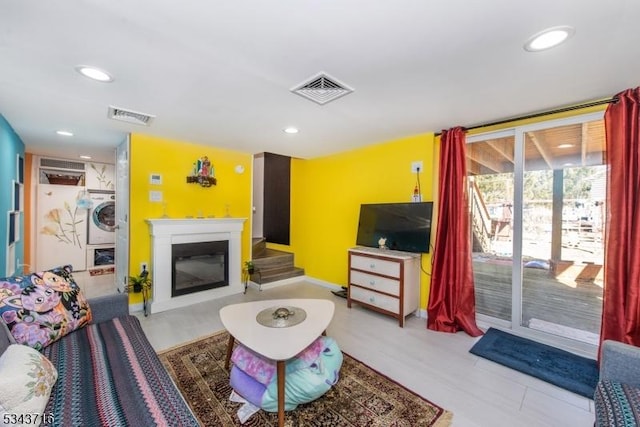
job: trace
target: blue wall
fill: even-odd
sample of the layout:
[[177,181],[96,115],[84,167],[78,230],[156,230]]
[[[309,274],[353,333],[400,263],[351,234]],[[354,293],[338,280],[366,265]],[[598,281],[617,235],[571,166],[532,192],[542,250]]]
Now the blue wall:
[[[0,277],[4,277],[11,273],[7,271],[8,233],[8,224],[9,212],[13,210],[14,185],[14,181],[17,181],[17,159],[18,155],[25,159],[25,145],[9,124],[4,117],[0,114],[0,230]],[[15,266],[17,272],[22,272],[21,264],[24,263],[24,211],[20,215],[20,229],[18,231],[20,239],[15,245]]]

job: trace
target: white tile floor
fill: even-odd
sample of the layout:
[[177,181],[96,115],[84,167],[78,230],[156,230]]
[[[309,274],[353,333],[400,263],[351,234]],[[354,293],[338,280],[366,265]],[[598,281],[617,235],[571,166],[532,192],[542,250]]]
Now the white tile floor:
[[[136,312],[151,343],[156,350],[162,350],[223,329],[217,311],[226,304],[262,299],[293,298],[326,298],[335,302],[337,311],[327,333],[336,339],[342,350],[431,401],[453,412],[453,426],[509,426],[592,426],[594,421],[592,401],[534,378],[473,355],[467,352],[477,340],[462,333],[452,334],[438,333],[426,329],[424,318],[409,317],[404,328],[399,328],[395,320],[355,305],[351,310],[347,308],[345,299],[335,296],[327,288],[306,282],[301,282],[260,291],[250,288],[247,293],[147,316]],[[81,279],[74,273],[80,284],[85,283],[88,296],[112,292],[115,288],[104,275]]]

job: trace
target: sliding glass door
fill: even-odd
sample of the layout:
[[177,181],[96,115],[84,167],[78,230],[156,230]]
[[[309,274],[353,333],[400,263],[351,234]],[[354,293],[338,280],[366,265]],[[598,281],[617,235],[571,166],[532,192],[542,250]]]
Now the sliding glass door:
[[603,280],[603,220],[606,184],[604,126],[601,113],[519,127],[498,133],[468,137],[467,158],[469,181],[471,232],[477,311],[481,320],[511,329],[521,334],[542,338],[564,347],[585,349],[597,343],[600,326]]
[[494,134],[467,146],[467,162],[469,194],[470,218],[477,312],[510,324],[512,318],[513,244],[514,164],[514,132],[509,131],[498,134]]

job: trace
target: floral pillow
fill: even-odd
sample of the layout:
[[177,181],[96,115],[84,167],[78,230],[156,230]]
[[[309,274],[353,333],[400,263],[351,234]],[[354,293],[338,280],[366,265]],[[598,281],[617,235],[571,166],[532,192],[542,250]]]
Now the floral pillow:
[[91,321],[91,311],[87,302],[79,287],[71,275],[72,269],[70,265],[46,271],[23,276],[14,276],[0,280],[0,316],[7,325],[17,343],[24,344],[39,350],[69,333],[86,325]]
[[73,286],[79,289],[79,287],[76,282],[72,274],[74,268],[70,265],[55,267],[46,271],[53,273],[58,276],[62,277],[62,278]]
[[38,425],[53,421],[50,416],[43,413],[49,399],[53,386],[57,380],[58,374],[52,363],[43,355],[31,348],[23,345],[13,344],[8,347],[0,357],[0,425],[3,421],[8,425]]

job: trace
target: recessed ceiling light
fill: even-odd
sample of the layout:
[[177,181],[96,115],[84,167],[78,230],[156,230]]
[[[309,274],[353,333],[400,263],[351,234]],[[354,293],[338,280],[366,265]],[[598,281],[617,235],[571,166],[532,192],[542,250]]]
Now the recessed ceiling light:
[[570,144],[566,143],[565,144],[561,144],[557,146],[557,148],[561,148],[562,149],[566,148],[570,148],[574,146],[574,144]]
[[299,132],[299,130],[297,128],[293,127],[288,127],[283,130],[286,133],[291,134],[295,134]]
[[58,130],[55,132],[59,135],[63,136],[67,136],[69,137],[75,135],[72,132],[64,130]]
[[92,157],[88,155],[87,155],[81,155],[79,156],[81,159],[90,160]]
[[528,39],[524,46],[524,49],[531,52],[536,52],[552,48],[564,42],[576,32],[572,27],[566,26],[558,26],[556,27],[552,27],[537,33]]
[[75,67],[76,71],[88,78],[98,81],[103,82],[112,82],[113,80],[111,75],[105,71],[98,68],[91,66],[83,65],[79,65]]

